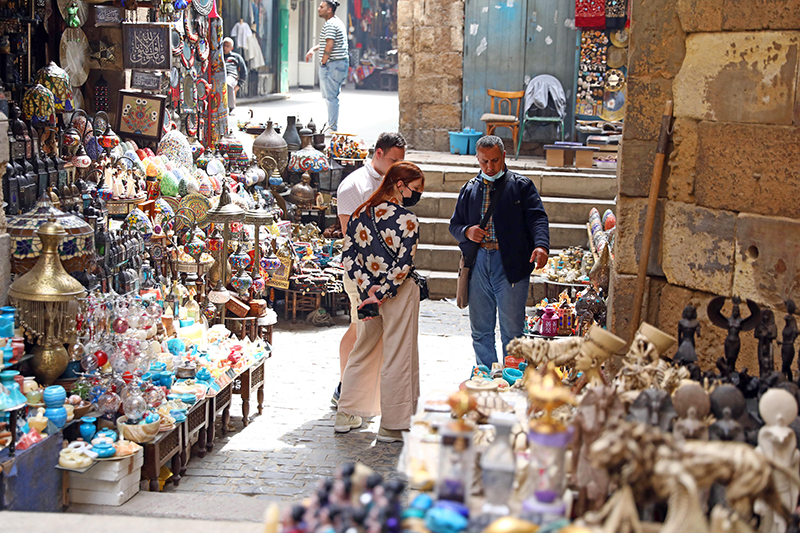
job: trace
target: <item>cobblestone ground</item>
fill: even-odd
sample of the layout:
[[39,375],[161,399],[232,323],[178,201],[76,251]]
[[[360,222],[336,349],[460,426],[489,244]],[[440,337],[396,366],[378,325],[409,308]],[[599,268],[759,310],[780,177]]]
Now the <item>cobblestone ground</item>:
[[[312,493],[321,477],[330,476],[341,462],[361,461],[387,477],[397,477],[396,465],[403,445],[379,443],[375,440],[379,426],[379,417],[360,429],[344,434],[335,434],[333,430],[335,414],[330,401],[333,390],[338,382],[338,345],[349,319],[340,316],[335,319],[338,326],[320,329],[303,323],[278,322],[274,334],[274,354],[265,367],[268,378],[262,416],[255,415],[255,407],[251,405],[251,420],[248,427],[242,428],[241,403],[234,403],[232,410],[232,431],[225,437],[217,439],[215,449],[203,458],[193,457],[178,487],[166,485],[164,493],[199,493],[242,494],[286,502],[299,500]],[[424,301],[421,306],[420,327],[420,368],[422,398],[436,390],[454,390],[468,375],[474,360],[471,343],[468,317],[452,303]]]

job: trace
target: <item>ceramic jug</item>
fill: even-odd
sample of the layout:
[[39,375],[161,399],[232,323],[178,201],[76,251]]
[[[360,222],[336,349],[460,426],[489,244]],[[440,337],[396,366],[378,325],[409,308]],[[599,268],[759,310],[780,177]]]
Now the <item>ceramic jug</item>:
[[559,319],[553,307],[551,306],[547,306],[544,311],[544,315],[540,318],[541,325],[540,330],[540,334],[544,336],[548,336],[552,337],[557,336]]

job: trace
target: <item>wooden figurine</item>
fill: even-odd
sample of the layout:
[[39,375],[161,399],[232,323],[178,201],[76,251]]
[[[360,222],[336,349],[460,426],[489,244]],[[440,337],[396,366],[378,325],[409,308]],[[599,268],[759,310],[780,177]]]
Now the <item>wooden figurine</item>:
[[678,419],[673,426],[673,434],[679,442],[689,439],[709,441],[709,432],[705,419],[710,411],[710,401],[708,393],[698,383],[684,383],[675,392],[672,400]]
[[678,325],[678,341],[679,345],[673,361],[678,364],[685,365],[698,362],[695,346],[695,335],[700,337],[700,324],[697,318],[697,310],[691,303],[684,308],[682,313],[682,317]]
[[726,299],[723,295],[711,300],[708,305],[707,312],[710,321],[716,326],[728,331],[724,346],[725,354],[725,368],[728,373],[734,371],[741,347],[741,342],[739,336],[740,332],[753,330],[759,322],[761,311],[757,304],[747,298],[746,303],[750,312],[750,316],[744,320],[741,316],[740,311],[741,299],[735,295],[731,300],[733,305],[730,318],[723,316],[721,311]]
[[794,343],[798,335],[797,324],[794,315],[796,308],[794,301],[788,298],[785,303],[787,313],[784,318],[785,322],[785,326],[782,332],[781,349],[782,371],[786,376],[789,381],[793,381],[793,376],[791,366],[795,357],[795,352]]
[[573,423],[575,433],[572,443],[572,464],[570,485],[578,489],[578,499],[575,503],[576,515],[581,515],[588,511],[595,511],[600,509],[606,501],[609,484],[608,473],[603,469],[594,468],[589,461],[589,448],[600,436],[605,429],[625,419],[625,407],[613,386],[599,386],[588,389],[577,410]]
[[[759,400],[759,411],[766,425],[758,432],[758,451],[762,454],[774,465],[783,467],[797,476],[800,471],[800,452],[797,448],[796,435],[789,425],[797,417],[798,409],[795,399],[789,392],[781,389],[770,389]],[[788,509],[792,510],[796,507],[800,490],[796,483],[781,470],[777,468],[772,470],[772,481],[781,503]],[[761,516],[760,533],[786,533],[788,525],[781,516],[762,502],[757,502],[755,511]]]
[[761,310],[761,318],[759,323],[755,330],[754,335],[758,340],[759,378],[764,379],[774,371],[773,341],[777,339],[778,333],[774,318],[774,313],[768,309]]

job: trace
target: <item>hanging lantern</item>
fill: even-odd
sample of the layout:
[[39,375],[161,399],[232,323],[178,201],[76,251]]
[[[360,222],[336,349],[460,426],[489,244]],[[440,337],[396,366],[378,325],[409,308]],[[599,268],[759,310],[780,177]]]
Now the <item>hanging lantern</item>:
[[76,154],[72,160],[73,165],[77,168],[82,169],[88,168],[91,164],[92,160],[88,155],[83,145],[80,145]]
[[102,135],[98,136],[98,141],[99,145],[105,149],[109,153],[114,148],[120,144],[120,140],[116,133],[111,128],[110,124],[107,124],[105,130]]
[[[39,70],[36,75],[35,82],[42,85],[51,91],[54,96],[54,100],[55,112],[60,113],[74,111],[72,89],[68,73],[54,62],[51,61],[48,65]],[[100,79],[105,83],[106,91],[106,97],[108,84],[103,80],[101,75]],[[98,87],[100,83],[98,80]]]
[[52,92],[44,86],[40,84],[36,84],[25,92],[22,103],[22,108],[25,118],[30,121],[34,127],[42,127],[55,125],[55,98]]

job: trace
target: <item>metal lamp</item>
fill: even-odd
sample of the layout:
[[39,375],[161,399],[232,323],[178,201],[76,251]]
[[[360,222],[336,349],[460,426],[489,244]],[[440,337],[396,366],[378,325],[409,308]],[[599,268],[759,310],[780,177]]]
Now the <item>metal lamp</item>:
[[259,298],[262,294],[265,287],[265,282],[260,272],[260,229],[262,225],[270,225],[274,222],[271,214],[260,205],[257,209],[247,211],[245,215],[245,222],[254,225],[255,241],[252,276],[252,290],[254,298]]
[[52,218],[37,229],[37,233],[42,243],[42,252],[35,266],[27,273],[19,278],[11,285],[8,294],[12,302],[19,311],[20,321],[30,342],[37,344],[32,361],[33,370],[39,382],[46,385],[53,383],[65,370],[69,361],[69,356],[63,345],[74,334],[78,307],[78,299],[87,295],[80,282],[68,274],[62,264],[58,254],[58,248],[61,241],[67,234],[63,226]]
[[227,265],[228,261],[225,257],[228,249],[228,242],[230,238],[230,223],[240,219],[244,216],[245,211],[231,201],[230,194],[227,182],[223,178],[223,186],[219,201],[216,207],[208,212],[207,221],[223,227],[223,242],[220,260],[221,264],[220,280],[208,296],[210,301],[215,304],[222,305],[220,317],[223,322],[225,317],[225,309],[224,304],[230,299],[230,295],[225,288],[227,277]]

